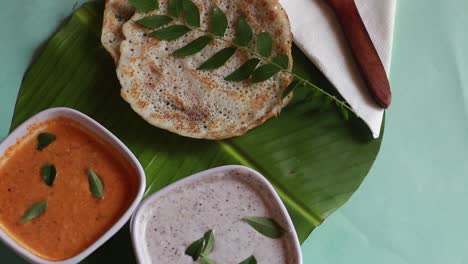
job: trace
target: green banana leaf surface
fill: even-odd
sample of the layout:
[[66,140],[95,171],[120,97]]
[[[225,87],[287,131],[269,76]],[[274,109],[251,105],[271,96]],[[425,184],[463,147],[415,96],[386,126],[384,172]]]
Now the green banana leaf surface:
[[[304,241],[314,228],[321,224],[328,216],[345,203],[361,183],[369,171],[379,151],[381,139],[372,139],[367,129],[359,119],[354,117],[349,121],[344,120],[337,109],[315,94],[311,87],[304,87],[296,91],[295,99],[283,111],[279,117],[271,119],[261,126],[252,130],[243,136],[227,140],[217,141],[200,140],[182,137],[151,126],[138,116],[119,95],[120,89],[113,62],[100,43],[100,33],[102,21],[103,1],[87,3],[75,11],[45,46],[34,61],[24,78],[16,106],[12,123],[12,129],[39,111],[52,107],[65,106],[79,110],[97,120],[123,141],[137,157],[145,170],[147,179],[146,196],[180,179],[205,169],[228,164],[241,164],[259,171],[272,183],[284,202],[292,218],[300,240]],[[102,247],[82,263],[134,263],[128,225]],[[295,72],[332,92],[332,87],[300,51],[294,48]]]

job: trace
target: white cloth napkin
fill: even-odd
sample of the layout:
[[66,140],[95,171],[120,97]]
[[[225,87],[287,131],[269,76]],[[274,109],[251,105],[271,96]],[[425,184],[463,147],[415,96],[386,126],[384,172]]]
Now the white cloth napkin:
[[[377,105],[369,94],[365,85],[356,67],[345,38],[332,10],[327,5],[325,0],[279,0],[289,16],[296,45],[314,62],[369,127],[374,137],[379,137],[383,118],[384,110]],[[388,74],[390,66],[393,37],[396,6],[396,0],[355,0],[357,7]]]

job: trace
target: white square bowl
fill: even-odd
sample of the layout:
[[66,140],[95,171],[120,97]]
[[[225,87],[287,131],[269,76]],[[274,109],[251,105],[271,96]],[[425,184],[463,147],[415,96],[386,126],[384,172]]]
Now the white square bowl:
[[292,245],[297,261],[295,264],[302,264],[302,254],[300,245],[295,228],[285,206],[277,193],[271,184],[263,175],[256,171],[247,167],[238,165],[227,165],[206,170],[192,175],[176,182],[164,188],[145,199],[134,213],[130,225],[132,239],[135,255],[139,264],[150,264],[146,257],[143,243],[144,239],[144,235],[141,231],[141,220],[147,207],[154,201],[173,190],[183,186],[186,186],[205,177],[208,177],[214,174],[238,170],[248,173],[252,178],[253,176],[252,182],[265,188],[269,193],[269,198],[272,198],[271,204],[279,211],[284,218],[286,226],[284,226],[288,233],[289,239]]
[[5,151],[28,133],[31,126],[57,117],[63,117],[71,119],[79,123],[94,133],[100,138],[114,147],[118,154],[125,158],[129,163],[139,179],[139,186],[137,194],[129,207],[114,225],[109,229],[98,239],[94,243],[77,255],[68,259],[61,261],[51,261],[43,259],[33,254],[22,247],[13,239],[0,229],[0,240],[19,255],[29,262],[35,264],[74,264],[79,262],[88,256],[103,244],[117,232],[127,222],[142,199],[145,190],[146,180],[144,170],[139,162],[133,154],[120,140],[104,127],[89,117],[78,111],[68,108],[51,108],[35,115],[29,119],[13,131],[4,141],[0,143],[0,157],[4,155]]

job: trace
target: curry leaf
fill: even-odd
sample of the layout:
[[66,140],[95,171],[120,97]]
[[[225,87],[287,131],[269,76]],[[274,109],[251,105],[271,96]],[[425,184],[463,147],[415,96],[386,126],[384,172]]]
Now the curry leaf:
[[199,52],[209,44],[213,39],[212,37],[208,36],[202,36],[194,40],[185,46],[175,51],[173,54],[179,56],[187,56],[192,55]]
[[47,202],[48,201],[44,200],[43,201],[35,203],[27,210],[23,216],[20,221],[20,224],[23,224],[39,216],[44,213],[47,207]]
[[225,80],[230,81],[241,81],[249,78],[250,76],[254,71],[258,64],[259,64],[260,60],[255,58],[253,58],[249,60],[236,70],[225,78]]
[[242,219],[242,220],[247,223],[258,232],[268,237],[273,238],[280,238],[285,232],[285,230],[274,220],[270,218],[266,217],[246,217]]
[[190,0],[182,0],[182,5],[185,18],[188,24],[194,27],[200,27],[200,13],[198,8],[196,4]]
[[277,66],[272,64],[266,64],[257,68],[252,75],[252,81],[255,82],[260,82],[264,81],[268,79],[280,71],[282,70]]
[[215,264],[215,262],[207,257],[205,256],[201,256],[200,263],[201,264]]
[[104,188],[101,180],[99,176],[90,168],[88,170],[88,177],[89,187],[91,192],[94,197],[98,199],[102,199],[103,197]]
[[[215,240],[214,238],[214,234],[213,230],[210,230],[205,233],[203,237],[195,241],[186,248],[185,254],[191,256],[193,260],[193,261],[197,261],[197,259],[201,256],[202,258],[206,258],[206,257],[213,249]],[[208,263],[212,263],[210,262],[205,262]]]
[[56,140],[56,136],[50,133],[40,133],[37,138],[38,142],[37,147],[38,150],[41,151],[47,147],[49,145]]
[[226,16],[224,12],[216,5],[213,8],[212,14],[211,25],[211,32],[215,35],[221,37],[223,37],[226,31],[228,25],[228,21]]
[[212,252],[212,251],[214,247],[215,238],[214,237],[214,233],[212,229],[204,234],[205,245],[201,253],[202,255],[206,255]]
[[254,82],[261,82],[266,80],[270,78],[277,73],[284,69],[287,69],[289,64],[289,59],[287,55],[280,55],[272,59],[273,64],[266,64],[261,66],[256,69],[252,76],[253,83]]
[[41,169],[41,173],[43,178],[44,183],[49,186],[52,186],[55,180],[56,176],[56,168],[54,165],[50,164],[45,164],[47,165],[43,165]]
[[253,32],[251,27],[248,23],[245,17],[240,17],[237,28],[235,40],[234,43],[242,47],[246,47],[252,39],[253,35]]
[[236,52],[236,48],[230,47],[228,47],[221,50],[215,54],[206,61],[200,66],[199,65],[198,70],[204,70],[215,69],[220,67],[226,63],[234,54]]
[[180,14],[182,10],[182,0],[169,0],[169,5],[168,9],[169,15],[170,15],[174,17],[178,17]]
[[341,114],[346,121],[348,121],[350,118],[349,112],[342,104],[336,103],[337,106]]
[[200,256],[202,252],[206,242],[204,238],[202,238],[197,240],[188,246],[185,252],[185,254],[191,256],[193,260],[193,261],[197,261]]
[[286,55],[280,55],[272,59],[272,62],[277,65],[283,69],[288,69],[289,65],[289,57]]
[[142,12],[147,12],[158,9],[159,7],[159,1],[157,0],[130,0],[128,1],[137,11]]
[[273,41],[270,33],[266,32],[261,32],[257,37],[257,52],[262,56],[266,58],[270,57],[273,47]]
[[257,264],[257,260],[256,259],[253,255],[249,257],[243,261],[238,264]]
[[283,93],[283,99],[287,96],[292,92],[300,87],[301,87],[305,84],[303,82],[296,79],[294,79],[292,83],[291,81],[291,84],[287,86]]
[[174,20],[170,17],[165,15],[153,15],[155,16],[151,16],[145,17],[137,21],[136,22],[141,25],[150,28],[158,28],[163,26],[169,23]]
[[152,32],[148,34],[150,36],[160,40],[173,40],[178,38],[184,35],[190,31],[190,30],[191,29],[186,26],[182,25],[172,25],[174,26],[170,26]]

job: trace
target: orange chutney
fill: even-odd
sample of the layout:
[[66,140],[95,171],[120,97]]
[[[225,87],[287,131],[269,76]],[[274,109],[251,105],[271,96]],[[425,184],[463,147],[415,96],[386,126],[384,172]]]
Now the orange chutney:
[[[59,261],[75,256],[88,247],[107,231],[126,211],[137,194],[139,180],[135,171],[123,157],[119,156],[114,148],[77,122],[70,119],[59,117],[37,125],[29,130],[29,134],[12,146],[0,160],[0,183],[0,228],[27,250],[41,258],[53,261]],[[95,199],[90,190],[87,171],[90,167],[100,178],[104,187],[103,199]],[[45,200],[49,203],[44,213],[24,224],[20,224],[20,220],[24,214],[33,204]],[[52,186],[45,185],[40,169],[46,164],[54,164],[58,173]],[[56,135],[56,140],[41,151],[37,150],[37,135],[44,132]]]

